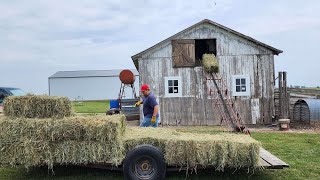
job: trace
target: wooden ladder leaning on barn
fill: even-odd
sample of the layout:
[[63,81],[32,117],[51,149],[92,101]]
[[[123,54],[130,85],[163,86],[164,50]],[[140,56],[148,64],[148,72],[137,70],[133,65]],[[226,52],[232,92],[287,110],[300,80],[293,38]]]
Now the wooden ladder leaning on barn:
[[229,91],[221,75],[220,75],[216,73],[210,73],[210,78],[206,80],[212,81],[210,80],[212,80],[213,84],[207,82],[209,89],[210,87],[209,94],[212,95],[212,90],[211,86],[215,86],[213,87],[217,90],[213,90],[214,106],[217,107],[221,117],[221,122],[224,121],[226,125],[230,128],[232,128],[234,132],[240,132],[251,135],[249,130],[244,124],[237,109],[235,101],[231,96]]

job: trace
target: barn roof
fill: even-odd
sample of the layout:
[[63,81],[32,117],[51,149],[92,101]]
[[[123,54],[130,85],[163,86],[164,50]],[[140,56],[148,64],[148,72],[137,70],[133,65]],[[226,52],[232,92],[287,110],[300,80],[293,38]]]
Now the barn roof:
[[[88,70],[70,71],[59,71],[49,77],[49,79],[54,78],[71,78],[90,77],[118,77],[120,73],[123,69],[117,69],[113,70]],[[129,69],[137,76],[139,75],[138,71],[135,69]]]
[[224,26],[213,21],[206,19],[203,20],[183,30],[164,40],[145,50],[131,57],[133,61],[135,61],[143,54],[151,50],[164,43],[173,39],[195,27],[200,25],[203,24],[207,23],[225,30],[236,35],[241,37],[266,48],[271,50],[276,55],[277,55],[283,52],[283,51],[268,45],[252,38],[241,33]]

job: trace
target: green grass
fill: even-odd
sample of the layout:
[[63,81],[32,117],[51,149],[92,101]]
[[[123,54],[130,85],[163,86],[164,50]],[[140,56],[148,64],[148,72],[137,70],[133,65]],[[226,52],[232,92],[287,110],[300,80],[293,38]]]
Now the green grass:
[[[268,150],[281,159],[289,164],[290,168],[279,170],[266,170],[247,173],[247,170],[239,170],[237,171],[231,170],[224,172],[215,172],[212,170],[204,170],[191,174],[188,179],[227,179],[259,179],[263,180],[276,179],[300,180],[309,179],[307,180],[319,179],[320,175],[320,134],[295,133],[261,132],[252,132],[252,137],[262,142],[264,148]],[[44,167],[31,168],[28,173],[24,168],[0,168],[0,179],[59,179],[68,179],[72,180],[79,179],[122,179],[122,173],[115,171],[91,169],[82,167],[70,166],[59,166],[54,169],[55,176]],[[209,133],[213,134],[217,133],[217,129],[207,127],[203,128],[197,127],[193,128],[178,129],[188,132],[203,133]],[[167,179],[172,180],[185,179],[186,175],[185,172],[171,172],[167,174]]]
[[108,108],[109,110],[109,101],[107,100],[103,100],[105,101],[83,101],[80,103],[76,102],[72,102],[73,107],[76,113],[105,113]]

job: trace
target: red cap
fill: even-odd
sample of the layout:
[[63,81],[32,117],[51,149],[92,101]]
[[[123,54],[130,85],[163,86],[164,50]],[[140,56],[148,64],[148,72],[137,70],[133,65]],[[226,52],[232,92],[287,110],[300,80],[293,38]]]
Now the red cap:
[[143,84],[141,87],[141,91],[146,91],[150,89],[149,85],[147,84]]

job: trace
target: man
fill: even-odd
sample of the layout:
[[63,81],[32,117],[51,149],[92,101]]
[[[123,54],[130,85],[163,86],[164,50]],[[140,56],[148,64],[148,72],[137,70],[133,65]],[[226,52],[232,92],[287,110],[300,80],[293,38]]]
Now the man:
[[145,84],[141,86],[141,92],[143,95],[144,96],[142,101],[139,101],[134,105],[138,106],[142,104],[143,104],[143,110],[144,118],[140,125],[140,127],[150,127],[150,126],[154,127],[158,127],[159,117],[159,113],[158,115],[159,108],[158,104],[154,95],[150,90],[150,89],[149,85]]

